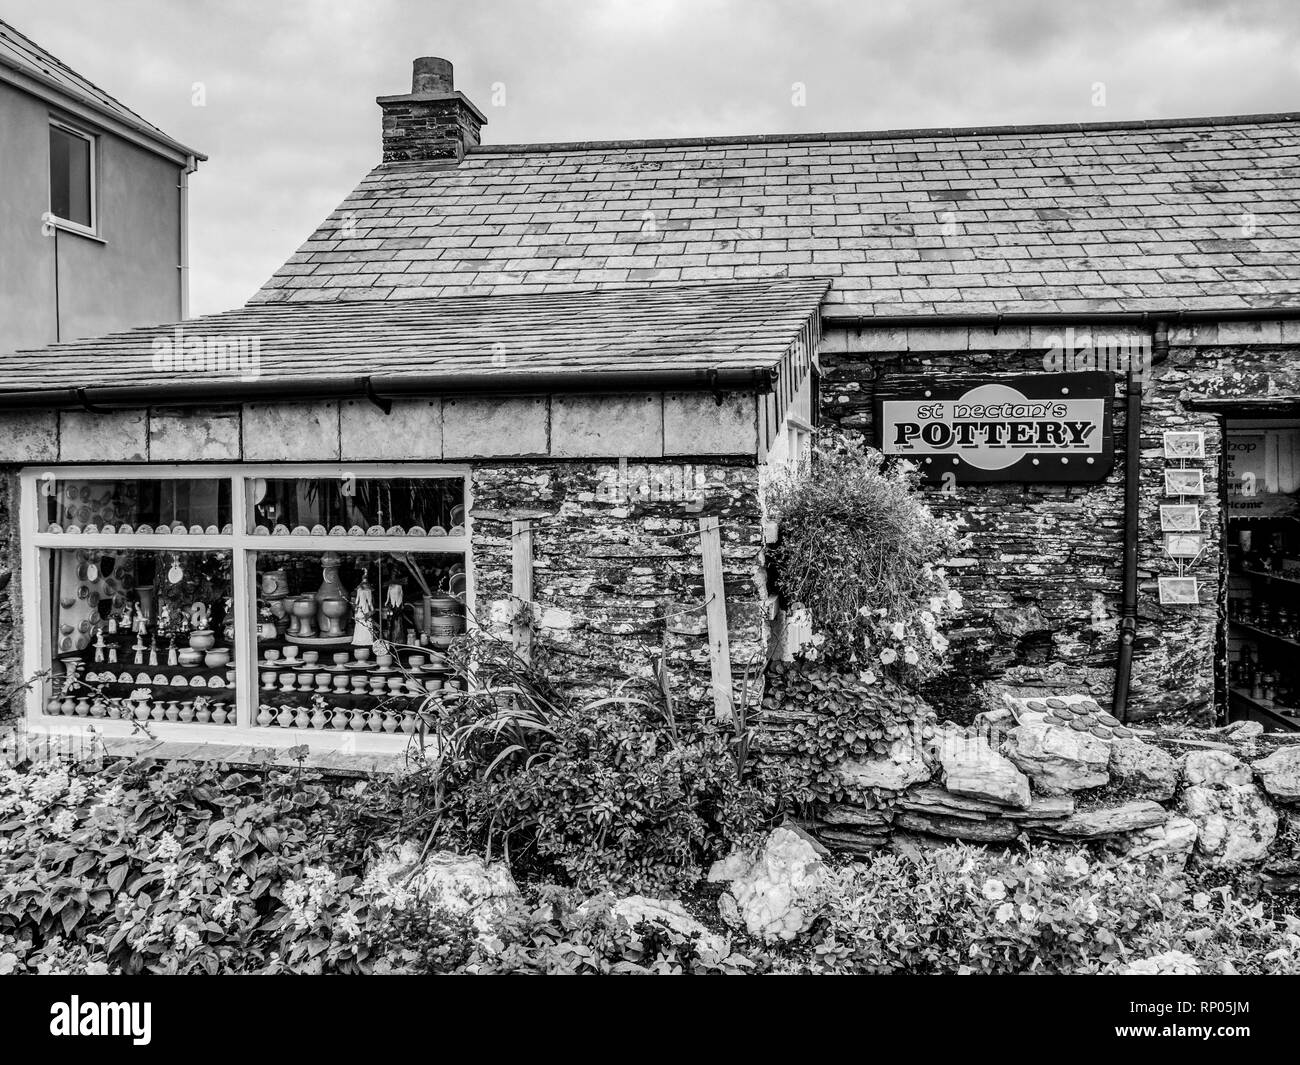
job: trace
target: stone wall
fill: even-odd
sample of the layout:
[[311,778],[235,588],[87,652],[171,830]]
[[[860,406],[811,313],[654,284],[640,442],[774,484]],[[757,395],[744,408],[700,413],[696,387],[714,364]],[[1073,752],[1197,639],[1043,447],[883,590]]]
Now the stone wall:
[[[881,847],[933,842],[1010,843],[1026,838],[1070,843],[1093,842],[1133,856],[1155,856],[1219,868],[1256,865],[1266,888],[1281,892],[1300,892],[1300,745],[1285,735],[1264,736],[1260,725],[1244,721],[1217,731],[1170,730],[1149,732],[1144,737],[1106,727],[1078,731],[1026,710],[1022,699],[1018,718],[1007,710],[981,715],[972,727],[926,728],[923,742],[898,757],[924,766],[907,785],[873,808],[847,804],[827,804],[802,825],[830,848],[851,854],[866,855]],[[1105,720],[1095,702],[1077,695],[1058,701],[1063,714]],[[877,778],[897,768],[894,759],[885,759],[882,766],[865,765]]]
[[[1115,466],[1105,480],[1089,485],[956,484],[955,489],[926,488],[933,509],[958,519],[974,540],[969,553],[949,562],[950,577],[969,605],[961,626],[953,635],[953,672],[941,687],[929,693],[943,712],[966,714],[987,680],[1031,686],[1083,688],[1106,706],[1112,702],[1122,588],[1125,378],[1117,374],[1114,406]],[[1222,604],[1224,511],[1220,500],[1221,420],[1216,414],[1193,407],[1198,398],[1288,399],[1300,396],[1300,371],[1294,370],[1300,331],[1265,325],[1212,325],[1173,331],[1168,358],[1154,368],[1144,391],[1141,454],[1138,629],[1130,707],[1131,721],[1168,717],[1209,723],[1216,705],[1218,622]],[[822,422],[871,437],[875,391],[879,383],[899,374],[971,375],[1043,373],[1048,330],[958,331],[838,330],[828,331],[821,354]],[[1164,501],[1162,433],[1189,428],[1205,432],[1205,497],[1199,501],[1209,550],[1190,572],[1202,582],[1199,606],[1162,607],[1157,600],[1157,577],[1176,575],[1176,566],[1164,553],[1158,506]]]
[[763,550],[757,467],[752,463],[719,464],[551,463],[476,465],[472,471],[475,596],[480,613],[499,631],[508,631],[515,609],[512,599],[512,521],[526,519],[532,523],[538,649],[549,658],[552,671],[577,691],[603,694],[626,676],[649,676],[655,656],[666,655],[675,697],[702,709],[711,705],[709,657],[703,610],[704,596],[698,520],[703,513],[719,516],[731,655],[739,699],[746,662],[760,675],[766,658],[768,594],[761,570]]

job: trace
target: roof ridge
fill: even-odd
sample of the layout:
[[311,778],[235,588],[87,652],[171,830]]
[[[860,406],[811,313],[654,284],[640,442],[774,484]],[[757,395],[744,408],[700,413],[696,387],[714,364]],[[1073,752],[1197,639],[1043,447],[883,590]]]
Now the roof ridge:
[[[870,131],[838,131],[815,133],[762,134],[649,139],[523,143],[471,146],[466,154],[475,155],[544,153],[548,152],[671,147],[703,147],[756,144],[802,143],[913,139],[924,137],[952,139],[971,136],[1002,136],[1032,134],[1102,132],[1125,130],[1149,130],[1276,124],[1300,122],[1300,111],[1252,114],[1160,119],[1144,119],[1083,123],[1013,124],[958,127],[905,128]],[[402,164],[381,164],[388,167]]]

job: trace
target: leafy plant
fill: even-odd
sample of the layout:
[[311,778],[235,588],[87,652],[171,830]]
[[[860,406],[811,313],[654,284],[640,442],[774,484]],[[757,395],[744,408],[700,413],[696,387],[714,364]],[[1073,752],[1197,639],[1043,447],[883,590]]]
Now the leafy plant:
[[608,884],[652,891],[689,886],[702,875],[703,865],[749,839],[778,812],[779,799],[746,772],[747,731],[708,720],[679,720],[664,692],[648,686],[586,701],[561,694],[539,672],[517,658],[507,643],[479,632],[461,652],[479,663],[475,686],[449,694],[427,708],[442,754],[430,769],[437,782],[441,838],[505,854],[519,870],[558,866],[578,887],[595,888]]
[[833,436],[814,452],[811,460],[773,481],[767,500],[779,527],[779,540],[773,551],[777,586],[788,607],[806,609],[816,634],[807,657],[833,660],[845,668],[861,669],[903,680],[922,680],[940,670],[948,642],[939,630],[945,618],[961,606],[960,596],[949,587],[941,563],[956,552],[960,542],[953,524],[933,516],[915,491],[915,470],[903,463],[886,466],[884,457],[853,437]]

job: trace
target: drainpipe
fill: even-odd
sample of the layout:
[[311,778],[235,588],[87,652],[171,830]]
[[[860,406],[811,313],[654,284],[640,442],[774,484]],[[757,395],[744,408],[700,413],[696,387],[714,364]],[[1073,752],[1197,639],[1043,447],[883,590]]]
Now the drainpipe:
[[178,267],[180,283],[180,320],[189,319],[189,238],[188,215],[188,177],[197,170],[197,158],[192,154],[187,156],[185,166],[181,169],[179,184],[179,262]]
[[[1130,366],[1126,391],[1126,438],[1123,573],[1122,601],[1119,628],[1119,643],[1114,698],[1114,714],[1121,722],[1127,722],[1134,647],[1137,633],[1137,599],[1141,464],[1141,433],[1143,378],[1150,368]],[[1168,324],[1162,320],[1156,322],[1153,331],[1151,369],[1168,356]]]

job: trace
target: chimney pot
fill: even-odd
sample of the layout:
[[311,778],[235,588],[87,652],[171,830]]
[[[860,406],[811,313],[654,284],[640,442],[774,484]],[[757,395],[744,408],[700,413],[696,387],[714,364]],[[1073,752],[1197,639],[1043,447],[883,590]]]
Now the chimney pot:
[[437,57],[420,57],[413,61],[412,94],[437,93],[453,93],[453,66],[450,61]]

